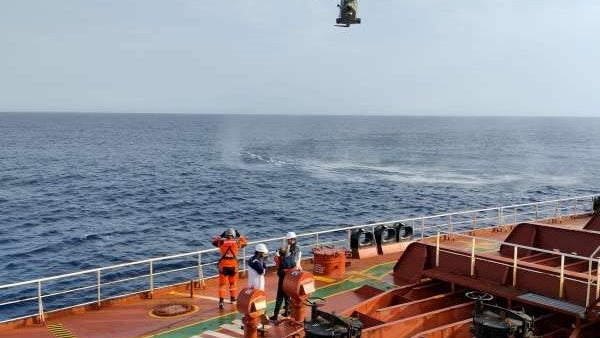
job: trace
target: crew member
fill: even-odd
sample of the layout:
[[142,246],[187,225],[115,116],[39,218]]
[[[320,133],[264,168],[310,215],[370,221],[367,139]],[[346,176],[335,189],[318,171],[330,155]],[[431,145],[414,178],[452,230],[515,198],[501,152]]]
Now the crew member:
[[301,262],[301,256],[302,252],[301,251],[300,246],[297,245],[297,241],[295,232],[288,232],[286,235],[286,239],[288,247],[287,249],[288,255],[289,255],[293,257],[292,259],[294,263],[294,267],[298,270],[302,271]]
[[267,270],[266,261],[268,257],[268,249],[266,245],[262,243],[256,245],[254,254],[248,261],[248,287],[258,289],[264,291],[265,287],[265,275]]
[[276,320],[283,302],[284,304],[284,316],[288,317],[289,311],[290,297],[283,292],[283,284],[285,276],[289,271],[294,270],[302,271],[301,262],[301,250],[297,243],[297,240],[295,232],[288,232],[285,237],[287,245],[283,245],[278,251],[275,256],[275,261],[278,268],[278,288],[274,314],[270,319]]
[[232,228],[229,228],[219,236],[214,236],[212,243],[214,246],[218,247],[221,255],[218,265],[219,277],[219,309],[224,309],[224,299],[227,293],[227,287],[229,291],[231,303],[236,301],[238,275],[238,261],[237,257],[239,250],[247,245],[247,239],[238,232]]
[[285,294],[283,288],[284,280],[286,273],[287,273],[295,268],[296,264],[294,260],[294,256],[290,255],[288,251],[288,245],[284,244],[279,248],[274,257],[275,262],[277,267],[278,283],[276,299],[274,313],[270,318],[272,320],[277,320],[282,304],[284,305],[284,316],[288,317],[289,311],[290,297]]

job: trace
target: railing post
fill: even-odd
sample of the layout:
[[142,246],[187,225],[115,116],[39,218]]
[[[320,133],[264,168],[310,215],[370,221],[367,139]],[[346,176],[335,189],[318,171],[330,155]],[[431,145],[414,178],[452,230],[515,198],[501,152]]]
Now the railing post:
[[436,267],[439,267],[439,262],[440,244],[440,232],[438,229],[437,233],[436,242]]
[[97,270],[97,307],[100,308],[101,304],[101,270]]
[[558,222],[559,218],[559,212],[560,214],[559,207],[559,203],[558,200],[555,204],[555,213],[554,217],[556,222]]
[[202,258],[202,254],[200,251],[198,254],[198,275],[199,283],[201,288],[205,288],[205,284],[203,272]]
[[472,230],[474,231],[476,229],[477,225],[477,216],[475,213],[472,217]]
[[475,250],[476,238],[474,237],[472,238],[471,257],[470,277],[474,277],[475,273],[474,268],[475,270]]
[[559,289],[559,298],[563,299],[564,280],[564,271],[565,259],[565,255],[563,254],[561,254],[560,276]]
[[573,212],[573,216],[577,215],[577,199],[574,200]]
[[149,263],[149,279],[150,289],[150,293],[151,297],[153,294],[154,284],[153,277],[154,279],[153,272],[153,263],[152,259]]
[[247,258],[246,253],[246,247],[242,248],[242,250],[243,264],[242,262],[243,271],[246,271],[247,268],[246,265]]
[[597,270],[596,289],[596,299],[600,298],[600,259],[598,259],[597,264]]
[[514,246],[513,260],[513,267],[512,286],[516,288],[517,270],[518,250],[518,246]]
[[539,203],[536,203],[535,206],[535,220],[537,221],[539,218]]
[[586,303],[585,307],[587,308],[589,305],[589,300],[591,292],[592,274],[592,263],[593,261],[591,257],[590,256],[588,263],[588,278],[587,282],[586,299]]
[[448,223],[448,231],[451,235],[453,232],[452,216],[452,214],[447,217],[449,218]]
[[425,223],[424,225],[425,221],[424,218],[421,218],[421,239],[425,238],[424,237],[425,229]]
[[503,217],[502,218],[503,209],[501,206],[498,210],[498,224],[499,226],[502,225],[503,221],[502,219]]
[[42,291],[41,281],[38,281],[38,316],[40,324],[44,324],[45,322],[44,312],[43,308]]
[[517,207],[513,208],[513,223],[516,227],[517,221]]
[[347,230],[347,237],[346,241],[347,239],[346,247],[349,248],[350,248],[351,244],[351,230]]

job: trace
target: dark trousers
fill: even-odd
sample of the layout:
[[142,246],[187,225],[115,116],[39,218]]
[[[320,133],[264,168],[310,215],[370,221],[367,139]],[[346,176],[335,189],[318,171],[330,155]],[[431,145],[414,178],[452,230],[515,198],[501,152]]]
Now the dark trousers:
[[290,297],[288,296],[284,293],[283,288],[284,276],[279,276],[278,283],[277,293],[274,311],[274,315],[276,316],[278,315],[282,305],[283,302],[286,316],[289,315],[289,309]]

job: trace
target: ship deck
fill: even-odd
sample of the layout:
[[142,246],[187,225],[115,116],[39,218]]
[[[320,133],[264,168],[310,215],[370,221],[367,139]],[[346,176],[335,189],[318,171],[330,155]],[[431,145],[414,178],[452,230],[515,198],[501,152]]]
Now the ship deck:
[[[196,337],[243,337],[239,328],[239,321],[241,317],[234,304],[226,304],[224,311],[218,309],[217,286],[217,279],[208,279],[203,287],[193,282],[163,289],[157,290],[149,297],[144,294],[106,302],[100,308],[93,306],[82,307],[49,314],[44,324],[34,323],[32,321],[3,324],[0,328],[0,337],[6,338],[29,337],[49,338],[96,337],[158,337],[163,338]],[[370,289],[366,285],[381,290],[390,290],[396,288],[391,272],[400,255],[400,250],[388,253],[348,260],[344,276],[338,279],[316,276],[316,291],[312,296],[325,298],[328,302],[323,309],[331,311],[341,312],[350,305],[355,305],[370,297],[368,291],[363,293],[350,291]],[[159,318],[151,314],[153,309],[168,304],[190,304],[195,308],[192,312],[184,315],[166,318]],[[482,229],[469,234],[501,242],[508,236],[511,225],[492,229]],[[268,298],[268,314],[272,315],[276,291],[277,277],[275,271],[269,271],[266,278],[266,291]],[[471,241],[451,236],[443,236],[440,240],[446,248],[451,247],[458,250],[471,251]],[[588,221],[588,217],[566,218],[554,222],[562,227],[580,229]],[[495,253],[498,249],[498,245],[495,241],[481,244],[476,251]],[[305,270],[313,271],[313,264],[307,260],[303,265]],[[247,281],[243,275],[238,284],[238,289],[245,287]],[[436,237],[422,239],[427,242],[436,241]],[[469,320],[463,318],[462,323],[468,325]]]
[[[226,304],[224,311],[218,309],[217,283],[215,279],[207,279],[204,288],[194,288],[190,293],[190,284],[156,291],[150,300],[141,296],[107,304],[98,309],[78,309],[52,315],[48,317],[45,324],[16,325],[9,327],[0,328],[0,337],[6,338],[29,337],[50,338],[87,337],[91,338],[122,337],[154,337],[167,338],[199,336],[206,331],[216,331],[223,325],[230,324],[241,318],[234,304]],[[313,295],[324,298],[358,288],[363,285],[371,285],[379,288],[388,289],[394,287],[390,273],[399,255],[398,252],[355,260],[351,260],[344,277],[337,280],[327,277],[314,276],[317,290]],[[158,318],[150,314],[154,308],[166,304],[190,304],[194,306],[194,312],[184,315],[171,318]],[[268,296],[268,313],[272,315],[277,285],[277,277],[275,271],[269,271],[266,277],[266,292]],[[239,280],[238,289],[245,287],[247,280],[244,276]],[[309,262],[304,262],[303,266],[305,270],[312,271],[313,265]]]

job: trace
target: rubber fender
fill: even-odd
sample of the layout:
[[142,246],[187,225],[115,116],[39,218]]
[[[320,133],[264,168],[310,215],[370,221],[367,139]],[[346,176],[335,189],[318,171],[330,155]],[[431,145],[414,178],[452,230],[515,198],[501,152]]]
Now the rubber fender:
[[413,228],[410,226],[405,225],[404,223],[398,222],[393,225],[393,226],[396,230],[396,242],[400,242],[402,240],[408,239],[412,239],[413,235]]
[[385,225],[379,225],[375,227],[375,240],[377,247],[377,251],[378,255],[383,255],[383,250],[382,246],[385,244],[397,241],[396,240],[396,229],[392,227],[389,227]]
[[[364,229],[363,227],[359,229],[355,229],[351,231],[350,240],[350,245],[351,249],[358,249],[362,247],[372,246],[374,243],[374,236],[372,232]],[[364,234],[364,238],[360,239]]]

